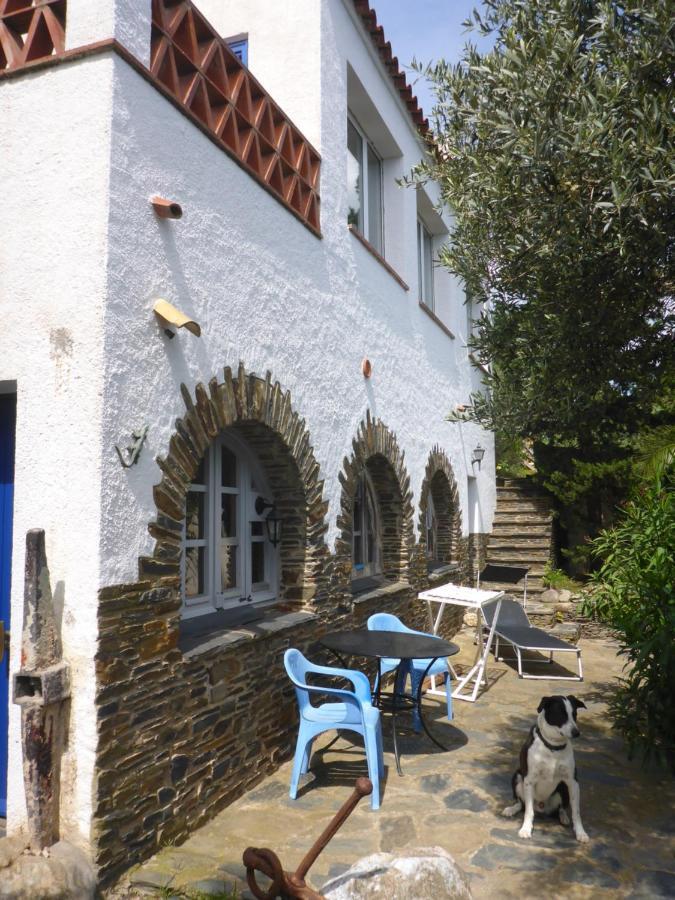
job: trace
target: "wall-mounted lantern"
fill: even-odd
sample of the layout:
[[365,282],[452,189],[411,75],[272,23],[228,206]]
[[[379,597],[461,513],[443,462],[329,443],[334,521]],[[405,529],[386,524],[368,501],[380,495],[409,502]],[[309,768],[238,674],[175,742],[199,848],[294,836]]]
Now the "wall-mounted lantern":
[[471,462],[473,467],[477,462],[479,470],[486,451],[479,443],[473,450]]
[[153,310],[160,323],[164,328],[165,335],[173,340],[175,333],[169,326],[173,326],[176,328],[185,328],[198,338],[201,334],[201,327],[196,321],[191,319],[167,301],[163,299],[159,299],[154,303]]
[[257,496],[255,503],[255,510],[257,515],[262,516],[265,510],[270,509],[265,519],[266,526],[268,537],[273,546],[276,547],[281,540],[282,535],[283,521],[277,514],[276,506],[274,502],[267,501],[261,496]]

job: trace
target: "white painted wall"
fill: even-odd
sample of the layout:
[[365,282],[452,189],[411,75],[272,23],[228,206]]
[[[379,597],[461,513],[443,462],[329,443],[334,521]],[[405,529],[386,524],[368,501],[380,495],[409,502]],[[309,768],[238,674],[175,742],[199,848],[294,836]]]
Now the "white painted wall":
[[[205,382],[242,359],[249,371],[270,372],[293,394],[295,408],[306,418],[330,503],[328,543],[333,543],[340,492],[338,472],[368,408],[398,434],[417,501],[431,446],[445,447],[457,477],[466,533],[471,449],[479,442],[489,448],[476,482],[482,521],[489,527],[495,500],[493,439],[475,426],[450,424],[443,418],[455,403],[467,401],[472,378],[461,339],[452,340],[417,307],[416,194],[388,183],[385,203],[399,214],[386,225],[390,261],[412,289],[406,292],[346,229],[346,67],[350,64],[383,116],[402,155],[388,162],[388,174],[404,174],[420,154],[416,135],[368,40],[343,0],[294,0],[294,4],[201,0],[205,14],[228,11],[224,33],[250,32],[252,69],[322,153],[322,239],[318,239],[120,58],[111,52],[0,83],[0,182],[5,230],[0,257],[0,315],[0,379],[18,382],[18,422],[12,615],[15,636],[22,617],[23,536],[30,527],[45,527],[53,585],[63,609],[64,652],[74,669],[70,748],[64,764],[63,836],[86,844],[90,820],[95,732],[93,705],[97,589],[137,578],[137,557],[152,550],[146,524],[155,516],[151,487],[161,479],[154,457],[165,454],[176,417],[183,413],[178,385]],[[149,0],[103,0],[97,21],[88,0],[69,0],[68,47],[114,35],[147,60]],[[24,820],[18,709],[11,707],[9,815],[12,830]],[[163,296],[202,324],[202,338],[182,332],[170,342],[154,320],[152,304]],[[113,448],[144,423],[151,427],[138,466],[123,471]],[[180,201],[185,213],[181,221],[157,220],[148,199],[157,193]],[[450,328],[464,316],[455,285],[446,292]],[[373,378],[364,381],[359,366],[364,354],[373,362]],[[19,643],[14,639],[11,668],[17,671]]]
[[[346,228],[346,64],[350,63],[382,112],[403,154],[397,162],[400,175],[407,171],[420,154],[416,134],[373,53],[341,0],[322,2],[320,83],[298,78],[281,64],[268,88],[287,110],[299,83],[306,87],[309,113],[303,122],[301,106],[293,117],[301,128],[314,122],[314,95],[319,96],[323,240],[317,239],[121,60],[116,60],[111,183],[110,285],[106,319],[106,353],[101,584],[123,581],[135,576],[137,557],[153,549],[146,527],[155,512],[151,488],[161,477],[153,458],[165,454],[176,417],[184,411],[178,388],[182,380],[191,389],[243,359],[248,369],[264,374],[267,369],[292,393],[297,410],[307,419],[330,503],[328,541],[333,544],[340,493],[338,471],[367,408],[398,434],[417,501],[429,452],[436,442],[446,449],[456,474],[468,532],[467,481],[471,451],[479,441],[489,448],[477,483],[484,521],[491,521],[494,498],[494,469],[491,437],[474,426],[446,423],[445,414],[468,397],[472,380],[462,340],[452,340],[419,309],[417,299],[416,194],[389,184],[401,214],[388,225],[399,232],[399,256],[391,262],[412,288],[407,293]],[[169,342],[151,315],[153,300],[161,295],[202,324],[202,338],[182,333]],[[126,472],[121,470],[112,446],[144,423],[151,427],[140,463]],[[284,16],[273,17],[276,51],[284,59],[287,41],[312,47],[312,37],[300,29],[312,26],[311,15],[284,31]],[[181,221],[157,221],[147,200],[155,192],[179,201],[185,212]],[[226,34],[247,31],[243,18],[217,22]],[[366,354],[374,364],[373,378],[365,382],[359,364]],[[251,16],[250,40],[264,27],[263,16]],[[451,328],[466,315],[456,294]],[[214,25],[219,4],[201,4]],[[264,64],[260,49],[253,68]]]
[[[0,381],[16,380],[18,393],[11,621],[11,674],[19,668],[23,606],[25,533],[32,528],[44,528],[56,609],[61,610],[64,654],[72,668],[71,741],[63,763],[62,823],[64,836],[81,843],[88,842],[95,733],[93,698],[97,591],[100,583],[99,562],[101,407],[103,392],[103,312],[105,300],[108,220],[108,189],[112,88],[110,58],[101,57],[38,72],[0,84],[0,194],[4,211],[0,262]],[[10,747],[8,818],[11,830],[19,828],[25,816],[18,706],[10,705]]]

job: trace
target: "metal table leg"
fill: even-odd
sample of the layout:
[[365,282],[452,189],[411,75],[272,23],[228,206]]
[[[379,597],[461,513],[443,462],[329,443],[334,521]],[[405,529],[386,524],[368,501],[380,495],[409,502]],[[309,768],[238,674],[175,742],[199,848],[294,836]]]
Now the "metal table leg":
[[[477,699],[478,693],[483,683],[487,683],[486,673],[488,657],[494,636],[502,601],[500,597],[497,603],[487,641],[483,642],[483,626],[481,609],[476,609],[477,621],[476,625],[477,637],[477,653],[475,661],[469,672],[460,679],[452,694],[453,698],[473,702]],[[462,693],[464,689],[468,687],[473,680],[473,687],[470,694]]]
[[438,658],[438,657],[431,659],[419,683],[417,693],[416,701],[419,714],[420,722],[424,731],[431,741],[438,746],[441,750],[446,751],[449,749],[440,742],[434,736],[429,730],[424,719],[422,701],[422,691],[424,682],[428,675],[430,669]]

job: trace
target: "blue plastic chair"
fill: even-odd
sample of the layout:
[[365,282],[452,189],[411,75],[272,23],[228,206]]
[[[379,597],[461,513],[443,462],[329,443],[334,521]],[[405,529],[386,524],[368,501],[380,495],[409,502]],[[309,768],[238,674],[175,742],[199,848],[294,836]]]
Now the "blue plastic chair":
[[[379,710],[372,705],[370,684],[366,675],[358,671],[314,665],[298,649],[288,649],[284,655],[284,664],[288,675],[294,685],[299,706],[300,722],[289,792],[291,799],[296,799],[299,777],[308,771],[314,739],[323,732],[333,730],[349,730],[361,734],[364,739],[369,778],[374,786],[370,802],[373,809],[380,809],[380,777],[384,777],[383,745]],[[346,678],[352,683],[355,691],[307,684],[306,675],[315,674]],[[310,701],[311,693],[338,697],[340,702],[327,702],[313,707]]]
[[[410,674],[412,694],[416,696],[422,679],[431,660],[427,659],[420,659],[408,660],[397,676],[396,691],[403,691],[406,679]],[[408,628],[395,615],[387,613],[377,613],[370,616],[367,622],[368,630],[376,630],[398,632],[428,636],[433,636],[426,633]],[[451,676],[446,658],[439,658],[431,666],[426,675],[445,676],[445,681],[448,721],[453,719]],[[380,670],[382,675],[397,669],[402,660],[394,658],[383,658],[380,662]],[[413,727],[417,732],[422,728],[418,709],[413,707]]]

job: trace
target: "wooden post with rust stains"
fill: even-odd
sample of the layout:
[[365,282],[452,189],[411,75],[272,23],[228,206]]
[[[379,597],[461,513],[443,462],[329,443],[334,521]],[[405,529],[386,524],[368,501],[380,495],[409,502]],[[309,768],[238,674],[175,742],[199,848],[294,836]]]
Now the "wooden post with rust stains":
[[42,849],[55,843],[59,836],[60,765],[64,742],[64,702],[70,695],[69,666],[63,662],[59,628],[54,611],[45,548],[45,532],[36,528],[28,532],[26,538],[24,609],[20,670],[14,675],[13,700],[21,707],[23,766],[29,838],[32,849]]

